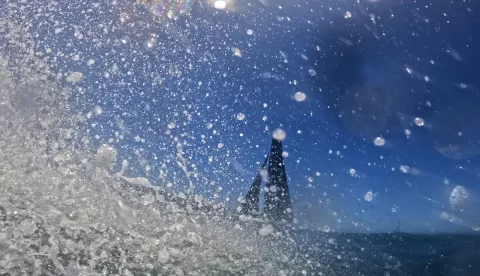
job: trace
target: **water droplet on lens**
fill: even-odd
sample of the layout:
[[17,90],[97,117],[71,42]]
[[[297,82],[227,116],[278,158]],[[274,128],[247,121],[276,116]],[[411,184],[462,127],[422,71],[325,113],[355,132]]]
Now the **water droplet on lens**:
[[385,141],[382,137],[378,137],[374,139],[374,144],[377,146],[383,146],[385,145]]
[[373,195],[372,191],[368,191],[364,196],[364,199],[369,202],[373,200]]
[[414,123],[418,126],[424,126],[424,120],[421,118],[420,117],[416,117],[414,120]]
[[279,128],[277,129],[273,132],[273,138],[277,140],[282,141],[286,138],[286,134],[285,131]]
[[296,92],[295,96],[294,96],[296,101],[301,102],[305,100],[306,98],[306,94],[303,92]]
[[238,113],[236,116],[237,120],[240,120],[241,121],[245,119],[245,114],[241,113]]

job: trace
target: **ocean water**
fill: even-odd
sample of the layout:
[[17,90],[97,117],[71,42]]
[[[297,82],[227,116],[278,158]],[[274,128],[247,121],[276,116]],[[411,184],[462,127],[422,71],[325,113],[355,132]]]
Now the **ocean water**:
[[301,252],[319,264],[319,271],[324,271],[325,275],[477,275],[480,270],[477,260],[479,254],[477,249],[480,241],[480,237],[476,235],[448,234],[418,234],[396,233],[367,234],[351,233],[320,233],[306,230],[297,232],[298,247]]

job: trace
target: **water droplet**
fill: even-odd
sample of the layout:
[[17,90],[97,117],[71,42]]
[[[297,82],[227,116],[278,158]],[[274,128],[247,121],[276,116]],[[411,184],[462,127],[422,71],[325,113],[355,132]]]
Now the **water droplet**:
[[150,48],[154,47],[155,45],[157,40],[155,40],[157,39],[153,37],[151,38],[147,41],[147,47]]
[[414,123],[418,126],[424,126],[424,120],[421,118],[420,117],[416,117],[414,120]]
[[95,106],[93,112],[96,116],[98,116],[102,114],[103,113],[103,109],[99,106]]
[[277,140],[282,141],[286,138],[286,134],[284,130],[279,128],[275,130],[274,130],[273,134],[273,138]]
[[95,156],[95,163],[97,167],[102,168],[108,168],[113,165],[113,164],[116,160],[117,156],[117,150],[114,148],[108,145],[103,145],[97,149],[97,152]]
[[274,230],[275,230],[273,226],[269,224],[270,225],[267,225],[263,227],[259,230],[259,235],[262,236],[272,235],[274,234]]
[[377,146],[383,146],[385,145],[385,141],[382,137],[378,137],[374,139],[374,144]]
[[128,36],[124,36],[126,37],[121,38],[121,42],[124,44],[128,43],[130,39]]
[[460,210],[464,208],[466,203],[469,196],[469,194],[467,190],[462,186],[459,185],[454,188],[450,194],[449,199],[449,203],[451,208],[453,209]]
[[241,57],[242,57],[241,51],[240,49],[236,47],[232,47],[232,49],[231,49],[234,55],[234,56]]
[[22,220],[21,221],[19,224],[20,229],[22,230],[22,234],[28,236],[30,236],[34,234],[37,229],[37,225],[35,220],[27,217]]
[[162,264],[164,264],[168,262],[170,257],[170,255],[168,251],[159,251],[158,254],[158,261]]
[[402,166],[401,164],[400,169],[403,173],[408,173],[410,169],[409,166],[403,165]]
[[372,191],[368,191],[364,196],[364,199],[369,202],[373,200],[373,195]]
[[245,114],[241,113],[238,113],[236,116],[237,120],[240,120],[241,121],[245,119]]
[[80,82],[83,77],[83,74],[80,72],[72,72],[66,79],[66,81],[72,83],[76,83]]
[[306,98],[306,94],[302,92],[296,92],[295,96],[294,96],[296,101],[301,102],[305,100]]

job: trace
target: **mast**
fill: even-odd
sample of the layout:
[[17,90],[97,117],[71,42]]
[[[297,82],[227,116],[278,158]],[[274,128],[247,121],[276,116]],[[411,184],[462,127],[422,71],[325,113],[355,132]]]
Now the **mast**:
[[272,221],[283,221],[289,223],[291,223],[293,219],[293,213],[291,200],[287,180],[286,172],[284,162],[282,144],[280,140],[273,138],[271,147],[268,170],[269,180],[266,186],[267,190],[265,193],[264,204],[264,212],[266,217]]
[[265,159],[250,188],[245,197],[245,201],[241,204],[242,209],[242,213],[246,215],[251,215],[258,214],[259,212],[259,203],[260,189],[262,181],[261,171],[265,168],[269,156],[268,153]]

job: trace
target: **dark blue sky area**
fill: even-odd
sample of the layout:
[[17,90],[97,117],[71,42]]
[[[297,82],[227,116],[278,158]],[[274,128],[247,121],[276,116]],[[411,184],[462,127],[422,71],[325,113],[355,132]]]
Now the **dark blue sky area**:
[[[52,49],[46,55],[58,72],[80,71],[85,75],[73,99],[80,111],[86,113],[97,105],[102,106],[103,114],[88,121],[91,133],[99,135],[97,145],[122,135],[125,139],[112,142],[123,158],[129,158],[136,169],[128,173],[145,176],[145,165],[149,165],[148,177],[157,185],[164,186],[171,182],[177,190],[185,189],[189,182],[178,162],[186,166],[197,192],[224,198],[229,194],[231,206],[236,206],[237,198],[247,190],[269,146],[272,131],[280,127],[287,133],[284,148],[288,153],[286,164],[296,217],[301,225],[347,231],[391,231],[401,220],[401,230],[418,232],[471,231],[479,226],[480,122],[476,119],[480,114],[479,85],[479,6],[472,1],[448,4],[435,1],[349,1],[275,2],[267,7],[256,1],[237,1],[227,10],[216,10],[206,2],[194,4],[191,13],[174,20],[159,20],[132,0],[97,4],[87,0],[81,4],[59,4],[49,20],[63,22],[58,26],[40,23],[32,28],[39,34],[37,50]],[[449,194],[459,184],[470,193],[461,210],[449,206]],[[305,93],[306,99],[299,103],[293,96],[299,91]],[[376,146],[373,140],[378,137],[384,139],[386,145]],[[414,124],[417,117],[424,121],[423,126]],[[239,113],[246,115],[243,120],[236,119]],[[158,178],[160,169],[166,177]],[[80,60],[71,60],[78,53]],[[367,200],[370,191],[374,199]],[[96,62],[87,66],[90,59]]]

